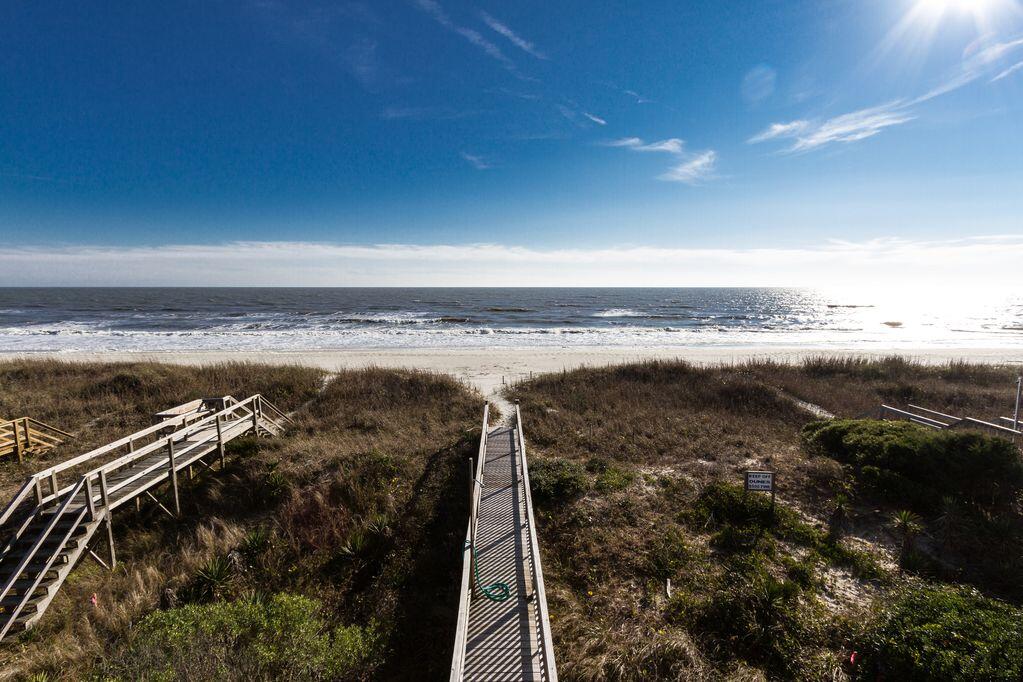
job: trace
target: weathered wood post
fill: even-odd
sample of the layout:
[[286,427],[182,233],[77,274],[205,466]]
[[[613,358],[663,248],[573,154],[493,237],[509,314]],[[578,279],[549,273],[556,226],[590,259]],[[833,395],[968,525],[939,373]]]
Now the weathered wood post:
[[19,464],[23,462],[23,448],[18,431],[16,422],[12,421],[10,422],[15,444],[15,450]]
[[86,476],[85,483],[86,502],[90,521],[94,521],[96,516],[95,511],[95,505],[93,497],[92,479],[91,476]]
[[56,475],[56,472],[51,472],[49,479],[50,486],[52,495],[56,496],[58,492],[58,487]]
[[109,504],[108,486],[105,470],[100,470],[100,488],[102,505],[106,511],[105,521],[107,540],[109,565],[111,571],[116,567],[116,558],[112,528],[112,511]]
[[[29,424],[29,420],[23,417],[22,422],[24,434],[24,441],[27,449],[31,449],[32,445],[32,441],[30,429]],[[16,424],[15,429],[16,431]]]
[[259,433],[258,424],[259,415],[258,414],[258,397],[254,399],[251,405],[252,419],[252,428],[255,436],[258,437]]
[[175,456],[174,449],[173,437],[167,437],[167,445],[169,461],[169,476],[171,480],[174,502],[175,515],[180,516],[180,506],[178,486],[174,457]]
[[225,446],[223,437],[221,417],[217,416],[216,420],[217,446],[221,469],[223,470],[225,466]]

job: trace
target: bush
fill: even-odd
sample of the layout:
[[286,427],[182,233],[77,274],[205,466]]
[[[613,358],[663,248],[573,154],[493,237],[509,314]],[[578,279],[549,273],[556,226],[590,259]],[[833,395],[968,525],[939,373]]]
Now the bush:
[[102,672],[113,679],[146,679],[169,680],[202,679],[240,680],[265,679],[313,680],[362,678],[372,670],[380,652],[379,637],[373,627],[340,627],[330,632],[320,614],[318,601],[295,595],[278,594],[266,599],[253,599],[188,606],[154,613],[144,619],[133,632],[127,645]]
[[690,548],[683,533],[677,527],[669,530],[653,542],[648,557],[648,567],[651,574],[655,577],[662,580],[671,578],[681,571],[690,561],[693,557],[693,552]]
[[585,470],[579,463],[562,459],[541,459],[531,464],[529,473],[532,497],[539,502],[561,502],[573,499],[585,493],[589,484]]
[[931,430],[911,423],[868,420],[829,420],[809,423],[802,431],[803,446],[812,453],[826,455],[853,466],[861,481],[885,497],[906,504],[919,511],[932,511],[938,508],[943,497],[948,496],[986,506],[1003,507],[1011,502],[1023,483],[1023,465],[1018,450],[1009,441],[979,433]]
[[772,511],[770,499],[764,495],[743,492],[743,487],[719,482],[710,484],[703,490],[690,511],[684,515],[690,523],[717,531],[711,540],[712,547],[726,553],[773,552],[774,538],[796,544],[809,549],[830,563],[848,568],[857,576],[866,579],[877,579],[883,576],[883,570],[868,554],[843,545],[839,538],[805,522],[795,510],[778,503]]
[[911,681],[1023,680],[1023,609],[986,597],[969,587],[917,584],[905,589],[893,599],[884,600],[885,605],[869,625],[861,638],[862,656],[857,672],[858,679],[872,680],[882,673],[885,679]]
[[614,462],[606,458],[600,457],[593,457],[586,463],[586,470],[592,474],[596,474],[594,486],[599,492],[606,493],[616,492],[627,488],[636,478],[635,473],[619,466]]
[[729,562],[729,569],[707,596],[695,596],[680,592],[673,600],[669,608],[669,619],[682,622],[713,651],[727,658],[736,655],[755,665],[764,665],[782,679],[820,679],[816,671],[822,663],[813,654],[829,645],[825,612],[811,599],[801,599],[802,587],[797,581],[773,577],[767,566],[766,557],[754,552]]

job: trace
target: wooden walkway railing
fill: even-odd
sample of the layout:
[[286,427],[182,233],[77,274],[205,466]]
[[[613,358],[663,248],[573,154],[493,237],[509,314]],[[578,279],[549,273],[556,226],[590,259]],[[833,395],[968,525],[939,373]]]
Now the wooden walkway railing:
[[0,419],[0,457],[15,455],[18,461],[22,462],[26,454],[38,454],[74,437],[72,434],[30,417],[21,417],[9,420]]
[[[118,440],[33,474],[0,514],[0,640],[12,632],[29,628],[41,617],[77,561],[87,554],[109,569],[117,565],[111,521],[113,510],[126,503],[149,498],[170,515],[180,514],[178,476],[183,470],[190,478],[194,467],[210,468],[218,460],[223,467],[226,443],[245,435],[280,435],[290,418],[258,394],[241,401],[228,397],[207,402]],[[152,493],[155,489],[168,482],[172,511]],[[105,561],[90,546],[100,530],[108,554]],[[60,478],[74,480],[62,486]]]
[[[485,408],[479,455],[475,467],[471,469],[470,508],[457,623],[450,680],[557,680],[540,555],[537,539],[520,412],[517,407],[513,427],[488,427],[489,409]],[[492,589],[499,582],[507,586],[507,599],[499,599],[503,591]]]
[[[910,404],[904,409],[882,404],[879,409],[877,415],[879,419],[907,420],[914,423],[936,429],[969,429],[987,432],[992,435],[1004,437],[1015,443],[1023,445],[1023,432],[1006,425],[986,421],[970,417],[960,417],[951,415]],[[1015,421],[1001,416],[999,420],[1015,425]]]

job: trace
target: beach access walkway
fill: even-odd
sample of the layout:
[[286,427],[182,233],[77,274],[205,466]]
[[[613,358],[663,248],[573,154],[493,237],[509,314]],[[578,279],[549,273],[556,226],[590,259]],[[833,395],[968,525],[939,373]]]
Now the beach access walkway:
[[543,680],[556,682],[557,678],[531,495],[520,411],[516,404],[513,425],[489,428],[489,406],[485,407],[479,454],[471,473],[469,525],[466,536],[460,601],[450,680],[507,682],[525,680]]
[[[33,474],[0,514],[0,639],[33,626],[42,616],[78,560],[88,555],[110,570],[117,565],[111,521],[115,509],[133,501],[139,508],[145,498],[172,516],[180,515],[179,474],[190,478],[218,463],[224,468],[226,443],[246,435],[272,436],[281,434],[291,419],[259,394],[240,401],[232,397],[196,400],[155,415],[156,423],[152,426]],[[105,545],[105,558],[98,555],[96,545]],[[163,501],[153,493],[163,487]]]

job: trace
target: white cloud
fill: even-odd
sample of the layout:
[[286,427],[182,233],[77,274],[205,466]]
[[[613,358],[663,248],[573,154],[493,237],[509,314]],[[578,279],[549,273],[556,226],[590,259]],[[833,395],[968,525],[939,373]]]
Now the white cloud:
[[607,125],[607,121],[604,119],[590,113],[586,112],[582,112],[584,116],[593,122],[599,125],[603,126]]
[[505,24],[497,20],[485,11],[481,11],[480,14],[483,20],[492,30],[505,37],[517,47],[536,58],[544,60],[549,59],[546,55],[536,48],[534,44],[518,35]]
[[793,248],[665,248],[638,246],[586,249],[541,249],[493,244],[447,245],[353,245],[301,242],[247,242],[206,245],[171,245],[144,247],[77,246],[13,247],[0,251],[0,285],[129,285],[401,286],[809,286],[903,288],[908,281],[926,288],[945,285],[959,289],[989,289],[1018,279],[1018,264],[1023,258],[1023,234],[938,241],[883,239],[860,242],[829,242]]
[[717,153],[711,150],[700,153],[689,160],[673,167],[657,178],[661,180],[689,184],[695,184],[713,177],[716,165]]
[[483,157],[463,151],[464,152],[460,152],[460,156],[477,170],[486,170],[493,167],[491,163]]
[[798,120],[787,123],[776,123],[772,124],[762,132],[752,137],[747,141],[750,143],[756,143],[779,138],[793,137],[807,129],[810,125],[808,121],[802,120]]
[[780,138],[794,138],[788,151],[797,152],[810,151],[830,144],[855,142],[875,136],[886,128],[909,122],[916,117],[908,111],[905,103],[895,102],[856,111],[818,122],[813,122],[802,120],[785,123],[775,123],[748,140],[752,144]]
[[1007,68],[991,79],[992,83],[999,81],[1023,69],[1023,60]]
[[641,138],[633,137],[627,137],[607,142],[606,146],[627,148],[641,152],[663,152],[673,154],[681,154],[684,149],[684,141],[678,138],[670,138],[645,144]]
[[656,178],[660,180],[694,185],[714,177],[718,154],[713,150],[689,153],[685,148],[685,142],[678,138],[670,138],[647,143],[637,137],[626,137],[602,143],[606,146],[623,148],[638,152],[666,153],[677,158],[680,161]]
[[[914,108],[921,104],[964,87],[996,69],[1004,58],[1017,51],[1023,50],[1023,36],[1002,42],[990,43],[988,39],[976,41],[964,51],[962,61],[952,75],[922,95],[909,99],[898,100],[873,107],[862,109],[821,121],[798,120],[787,123],[774,123],[749,139],[748,143],[757,143],[780,138],[794,138],[788,151],[796,152],[809,151],[834,143],[850,143],[873,137],[886,128],[904,124],[917,118]],[[1023,67],[1023,61],[998,73],[990,82],[1001,80]]]

